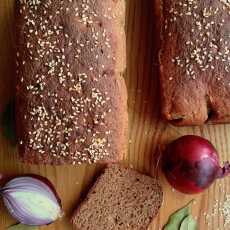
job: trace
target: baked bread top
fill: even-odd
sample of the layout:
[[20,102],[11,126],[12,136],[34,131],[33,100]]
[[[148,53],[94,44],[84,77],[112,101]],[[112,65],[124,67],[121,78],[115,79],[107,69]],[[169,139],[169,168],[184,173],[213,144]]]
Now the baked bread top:
[[160,56],[161,80],[162,104],[162,111],[165,118],[177,125],[199,125],[209,121],[215,123],[230,122],[230,34],[230,5],[227,0],[162,0],[162,42]]
[[126,65],[124,24],[125,14],[125,5],[123,0],[114,1],[88,0],[69,1],[57,0],[19,0],[17,8],[16,26],[17,42],[17,90],[16,94],[17,128],[20,155],[24,161],[32,163],[60,164],[65,163],[75,164],[101,162],[112,162],[120,160],[126,150],[127,128],[127,97],[123,74]]

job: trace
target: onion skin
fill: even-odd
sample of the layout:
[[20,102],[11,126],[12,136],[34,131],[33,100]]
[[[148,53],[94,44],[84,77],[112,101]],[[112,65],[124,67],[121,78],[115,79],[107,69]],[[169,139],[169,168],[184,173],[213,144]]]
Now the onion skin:
[[14,177],[11,175],[5,174],[1,174],[0,172],[0,190],[1,192],[1,187],[2,187],[11,179],[15,178],[15,175]]
[[162,169],[167,179],[172,186],[177,190],[183,193],[190,194],[194,194],[202,192],[210,186],[216,179],[224,177],[229,174],[230,169],[228,161],[226,162],[224,167],[220,168],[219,164],[219,160],[217,152],[213,145],[207,140],[201,137],[191,135],[187,135],[180,138],[176,140],[168,145],[163,153],[162,158]]
[[5,186],[0,190],[0,193],[3,198],[4,203],[6,207],[12,216],[21,223],[27,225],[39,226],[43,225],[47,225],[53,222],[57,219],[62,216],[62,210],[60,200],[57,195],[52,184],[45,178],[39,176],[33,175],[35,176],[27,176],[17,177],[7,182]]

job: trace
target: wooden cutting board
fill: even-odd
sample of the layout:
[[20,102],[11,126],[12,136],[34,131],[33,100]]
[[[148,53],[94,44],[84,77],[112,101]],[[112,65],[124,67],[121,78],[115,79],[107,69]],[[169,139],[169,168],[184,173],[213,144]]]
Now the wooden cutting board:
[[[129,113],[130,129],[129,152],[125,157],[125,163],[136,169],[148,174],[153,174],[153,157],[160,143],[171,140],[179,136],[186,134],[194,134],[203,136],[209,139],[217,148],[221,155],[221,160],[228,160],[230,149],[230,125],[222,125],[198,127],[176,128],[163,122],[160,118],[159,112],[158,71],[157,57],[158,37],[158,30],[156,22],[157,15],[154,14],[153,5],[153,1],[147,0],[127,0],[127,44],[128,64],[126,77],[126,81],[129,93]],[[80,197],[89,187],[102,166],[97,165],[67,166],[56,167],[46,166],[32,166],[19,163],[18,157],[15,149],[10,145],[9,141],[4,138],[0,131],[0,173],[15,173],[19,174],[28,173],[35,173],[48,177],[54,184],[62,199],[64,208],[66,214],[63,219],[47,227],[40,229],[59,230],[65,230],[72,229],[69,223],[70,216]],[[193,206],[193,215],[198,218],[199,229],[230,229],[230,225],[223,227],[223,218],[220,211],[215,215],[211,216],[209,220],[209,226],[206,222],[205,213],[210,214],[217,200],[223,202],[230,190],[230,178],[218,182],[212,186],[209,190],[202,194],[197,196],[189,196],[181,194],[172,190],[165,180],[161,174],[159,175],[164,191],[164,203],[158,216],[153,222],[151,229],[156,230],[162,229],[163,226],[172,212],[181,207],[193,198],[197,201]],[[12,96],[14,92],[14,47],[13,30],[14,22],[13,18],[14,0],[0,0],[0,110],[1,111]],[[0,230],[4,229],[15,222],[7,213],[0,203]]]

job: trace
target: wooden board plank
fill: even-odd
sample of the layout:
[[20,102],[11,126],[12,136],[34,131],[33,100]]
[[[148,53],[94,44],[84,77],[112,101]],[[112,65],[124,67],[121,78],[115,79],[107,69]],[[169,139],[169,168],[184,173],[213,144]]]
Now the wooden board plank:
[[[161,121],[159,114],[158,74],[157,61],[158,34],[159,30],[156,21],[158,16],[154,14],[153,5],[153,1],[127,0],[127,54],[128,66],[126,76],[126,81],[129,93],[129,107],[130,149],[124,160],[127,164],[145,173],[154,174],[153,157],[158,148],[161,143],[167,142],[181,135],[188,134],[195,134],[204,136],[213,142],[221,154],[221,160],[227,160],[229,156],[230,146],[230,125],[225,125],[197,127],[176,128]],[[16,151],[2,135],[0,131],[0,173],[35,173],[48,177],[55,185],[63,201],[63,204],[66,214],[64,218],[56,223],[42,229],[68,230],[72,228],[69,222],[69,218],[81,195],[87,190],[102,166],[94,166],[85,165],[76,167],[72,166],[51,167],[49,166],[30,166],[19,163]],[[151,229],[156,230],[160,229],[167,220],[168,216],[175,210],[181,207],[194,197],[196,199],[196,203],[193,207],[194,216],[197,216],[200,229],[223,229],[223,219],[219,213],[211,218],[209,227],[205,222],[204,213],[210,211],[215,203],[216,199],[223,201],[225,197],[230,191],[230,182],[229,178],[217,183],[204,193],[197,196],[187,196],[173,191],[167,183],[162,175],[159,174],[164,190],[164,204],[158,216],[153,222]],[[14,38],[13,27],[14,23],[13,16],[14,0],[0,0],[0,7],[0,113],[14,92],[13,88],[14,82]],[[0,229],[4,229],[14,222],[5,210],[1,203],[0,208],[1,217],[0,220]],[[230,229],[229,226],[224,229]]]

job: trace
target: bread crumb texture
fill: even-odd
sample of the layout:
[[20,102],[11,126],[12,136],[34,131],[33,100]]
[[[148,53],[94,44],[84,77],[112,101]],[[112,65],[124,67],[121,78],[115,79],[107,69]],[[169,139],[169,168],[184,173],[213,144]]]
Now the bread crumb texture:
[[119,165],[110,165],[99,178],[83,202],[76,211],[72,220],[74,225],[75,229],[88,230],[108,230],[112,229],[133,230],[145,229],[147,230],[152,220],[157,214],[161,206],[163,197],[162,190],[157,180],[142,174],[134,170],[125,168]]
[[124,1],[103,0],[19,0],[16,9],[17,58],[16,62],[17,68],[17,93],[16,97],[17,125],[17,130],[19,142],[19,150],[22,160],[31,163],[39,163],[58,164],[67,163],[74,164],[102,162],[112,162],[120,160],[125,150],[125,143],[127,128],[127,100],[125,83],[122,76],[125,68]]

